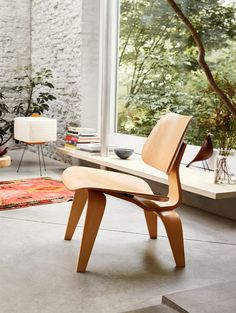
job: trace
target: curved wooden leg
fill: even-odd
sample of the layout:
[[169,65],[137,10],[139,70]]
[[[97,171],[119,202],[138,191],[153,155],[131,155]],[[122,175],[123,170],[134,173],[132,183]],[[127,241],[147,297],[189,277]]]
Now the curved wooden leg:
[[88,204],[86,218],[84,228],[83,236],[81,246],[79,259],[78,263],[77,272],[85,272],[92,250],[97,234],[103,215],[105,209],[106,199],[105,195],[103,193],[96,191],[90,191],[89,189]]
[[171,247],[172,251],[175,261],[177,267],[184,267],[185,265],[184,244],[183,237],[182,224],[179,216],[176,212],[172,210],[173,211],[167,211],[158,213],[164,224],[168,237]]
[[64,239],[67,240],[71,240],[71,239],[73,236],[75,230],[78,223],[83,210],[88,198],[88,191],[86,190],[77,190],[75,193],[73,201],[69,218],[65,235]]
[[150,211],[144,210],[144,213],[146,221],[147,226],[149,233],[151,239],[156,239],[157,237],[158,232],[157,231],[157,218],[158,216],[154,213]]

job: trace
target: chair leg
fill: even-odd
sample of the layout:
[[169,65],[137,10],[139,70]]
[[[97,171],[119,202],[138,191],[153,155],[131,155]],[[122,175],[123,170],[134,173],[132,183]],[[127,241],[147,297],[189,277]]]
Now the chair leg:
[[70,214],[64,239],[67,240],[71,240],[75,231],[76,227],[78,223],[84,208],[88,198],[88,191],[86,190],[77,190],[75,193],[72,205]]
[[158,214],[162,220],[166,230],[170,244],[175,261],[177,267],[184,267],[185,265],[184,244],[183,237],[182,224],[179,216],[175,211],[171,210],[172,211],[167,211],[158,213]]
[[95,191],[89,191],[88,204],[86,218],[84,228],[83,236],[81,246],[79,259],[78,263],[77,272],[81,273],[86,271],[86,269],[98,231],[103,215],[105,209],[106,199],[105,195],[103,193]]
[[146,221],[147,226],[149,233],[151,239],[156,239],[157,237],[158,232],[157,231],[157,215],[150,211],[144,210],[144,213]]

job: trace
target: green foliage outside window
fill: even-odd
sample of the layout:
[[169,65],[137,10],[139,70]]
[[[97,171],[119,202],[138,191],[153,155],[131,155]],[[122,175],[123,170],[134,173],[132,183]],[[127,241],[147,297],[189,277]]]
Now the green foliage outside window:
[[[118,79],[119,83],[118,94],[118,119],[117,126],[118,132],[147,136],[152,128],[160,117],[167,112],[172,111],[177,113],[193,115],[194,119],[188,135],[188,141],[193,144],[201,144],[206,133],[212,132],[215,146],[225,150],[235,148],[236,144],[236,120],[228,111],[209,86],[197,62],[197,50],[189,33],[168,6],[164,0],[121,0],[119,64]],[[182,0],[178,2],[185,14],[189,17],[201,36],[207,52],[207,60],[219,84],[231,99],[236,100],[236,43],[235,39],[236,33],[236,7],[217,0]]]

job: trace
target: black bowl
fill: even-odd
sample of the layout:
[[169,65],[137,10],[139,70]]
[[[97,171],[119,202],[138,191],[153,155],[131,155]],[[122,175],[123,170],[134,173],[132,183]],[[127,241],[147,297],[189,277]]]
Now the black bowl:
[[115,149],[114,150],[115,154],[120,158],[122,159],[126,159],[130,157],[133,153],[134,151],[133,149],[123,148],[117,148]]

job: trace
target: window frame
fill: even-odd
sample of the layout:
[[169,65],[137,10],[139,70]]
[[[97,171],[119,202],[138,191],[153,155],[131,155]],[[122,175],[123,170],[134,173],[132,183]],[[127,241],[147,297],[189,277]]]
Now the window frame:
[[[118,84],[118,69],[119,47],[119,35],[120,13],[120,0],[110,0],[109,13],[109,18],[107,31],[111,34],[107,36],[111,39],[110,48],[108,51],[108,69],[111,74],[110,77],[110,86],[106,86],[105,88],[110,88],[109,111],[101,114],[109,114],[109,125],[107,126],[107,130],[109,133],[109,143],[114,144],[120,147],[128,147],[134,149],[136,153],[140,153],[143,145],[146,139],[146,137],[125,134],[117,132],[117,112],[118,100],[117,96]],[[105,119],[101,118],[101,123]],[[101,133],[102,137],[104,135]],[[102,124],[101,127],[102,130]]]

